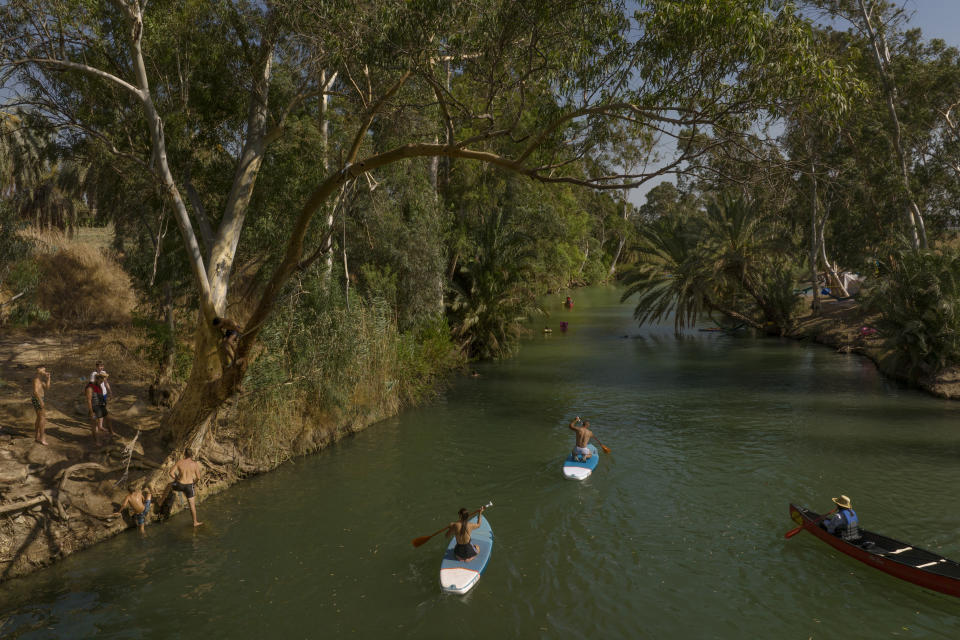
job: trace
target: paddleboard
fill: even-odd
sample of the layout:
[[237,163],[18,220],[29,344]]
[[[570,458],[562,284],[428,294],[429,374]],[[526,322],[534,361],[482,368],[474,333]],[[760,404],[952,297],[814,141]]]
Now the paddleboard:
[[575,480],[582,481],[589,477],[599,464],[599,455],[596,447],[592,444],[588,444],[588,448],[591,451],[592,455],[581,463],[571,452],[563,463],[563,473],[565,478]]
[[[452,536],[444,554],[440,570],[440,584],[444,592],[462,595],[466,593],[475,586],[485,569],[491,555],[494,538],[490,524],[486,516],[482,516],[480,527],[471,532],[471,543],[479,547],[478,553],[468,562],[464,562],[457,559],[454,554],[456,540]],[[476,520],[474,515],[471,521]]]

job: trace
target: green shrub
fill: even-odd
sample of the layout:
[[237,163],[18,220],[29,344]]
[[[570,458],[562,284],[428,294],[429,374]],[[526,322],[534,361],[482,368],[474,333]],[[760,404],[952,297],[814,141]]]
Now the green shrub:
[[949,366],[960,363],[960,252],[953,249],[941,252],[904,250],[881,263],[876,279],[868,283],[866,300],[867,308],[880,314],[876,325],[884,338],[887,351],[885,364],[904,373],[912,380],[933,376]]
[[263,350],[249,368],[235,416],[229,417],[248,453],[255,456],[284,452],[303,453],[319,440],[337,438],[341,432],[349,432],[395,414],[401,407],[416,404],[436,389],[439,377],[462,362],[451,340],[443,318],[422,322],[418,328],[403,333],[398,327],[395,309],[380,298],[369,300],[351,292],[348,305],[342,289],[330,290],[320,276],[302,279],[288,294],[291,304],[281,306],[261,334]]

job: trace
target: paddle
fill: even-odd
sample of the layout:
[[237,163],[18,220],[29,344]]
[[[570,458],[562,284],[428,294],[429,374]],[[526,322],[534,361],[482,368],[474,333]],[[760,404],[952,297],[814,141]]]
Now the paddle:
[[[794,536],[798,533],[804,528],[807,523],[789,531],[785,534],[785,538],[789,539]],[[837,511],[836,507],[835,509],[823,515],[819,518],[809,523],[809,525],[816,525]]]
[[[428,535],[419,537],[412,540],[412,544],[415,548],[421,546],[434,536],[449,529],[450,525],[447,525],[433,533]],[[480,512],[480,508],[470,513],[470,517]],[[491,507],[493,503],[492,501],[485,505],[484,504],[484,509]]]
[[598,444],[600,444],[601,448],[606,454],[610,454],[611,450],[606,446],[597,438],[595,434],[594,433],[593,438],[593,439],[597,441]]

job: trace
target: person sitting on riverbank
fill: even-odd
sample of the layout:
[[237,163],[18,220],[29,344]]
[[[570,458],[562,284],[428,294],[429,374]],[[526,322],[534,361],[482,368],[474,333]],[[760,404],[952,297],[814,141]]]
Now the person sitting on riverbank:
[[845,495],[841,495],[831,499],[839,508],[838,512],[823,520],[822,526],[830,533],[834,535],[839,535],[844,541],[851,542],[856,542],[861,538],[859,530],[858,516],[852,508],[850,499]]
[[470,532],[480,527],[481,517],[485,507],[481,507],[478,513],[476,522],[469,522],[470,514],[464,507],[459,510],[459,520],[450,524],[446,534],[447,539],[454,535],[457,543],[454,548],[454,554],[457,560],[464,562],[469,562],[479,553],[479,547],[475,544],[471,544],[471,537]]
[[187,448],[182,459],[172,468],[169,474],[173,481],[170,496],[176,491],[181,492],[186,496],[193,520],[194,528],[203,524],[198,521],[195,503],[195,485],[201,473],[201,467],[193,458],[193,453],[191,449]]
[[128,493],[120,507],[113,515],[115,516],[120,515],[124,508],[129,508],[131,515],[141,534],[145,533],[144,529],[147,516],[148,516],[152,497],[149,487],[139,490],[132,483],[128,487]]
[[578,416],[570,423],[569,428],[575,432],[575,446],[573,449],[573,457],[579,461],[582,462],[592,457],[592,453],[588,446],[590,440],[594,433],[589,429],[590,421],[586,421],[581,425],[578,426],[582,419]]

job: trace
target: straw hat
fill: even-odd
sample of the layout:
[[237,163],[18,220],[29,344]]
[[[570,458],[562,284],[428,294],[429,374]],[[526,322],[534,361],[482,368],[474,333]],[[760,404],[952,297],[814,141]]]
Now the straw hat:
[[832,498],[832,501],[842,508],[846,508],[848,509],[852,508],[850,499],[845,495],[839,495],[841,496]]

